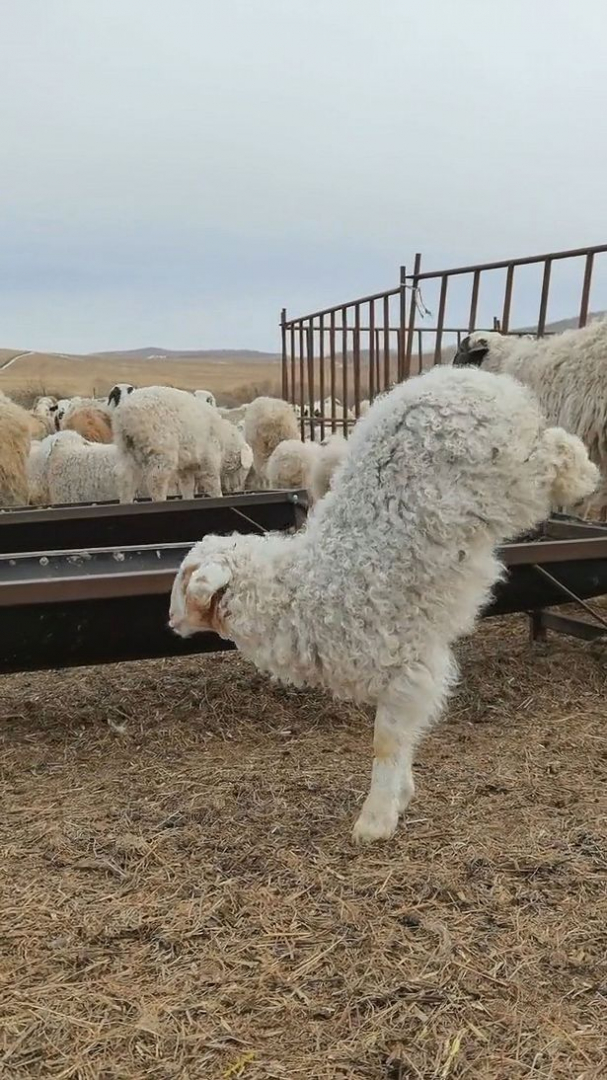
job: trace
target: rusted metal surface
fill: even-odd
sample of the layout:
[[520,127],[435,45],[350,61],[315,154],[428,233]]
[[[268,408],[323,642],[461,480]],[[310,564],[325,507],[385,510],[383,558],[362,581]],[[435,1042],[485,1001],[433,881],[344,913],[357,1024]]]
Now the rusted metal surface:
[[[394,383],[417,373],[426,365],[443,363],[450,359],[450,351],[471,331],[493,328],[511,334],[512,308],[517,268],[537,266],[543,271],[537,298],[538,317],[535,332],[540,336],[546,331],[554,264],[566,260],[583,260],[579,268],[581,293],[577,324],[584,326],[589,318],[593,276],[597,256],[607,254],[607,244],[530,256],[459,266],[438,270],[422,270],[421,254],[415,254],[412,274],[401,265],[398,286],[288,320],[285,309],[281,313],[281,338],[287,353],[283,358],[283,386],[288,388],[287,398],[294,403],[302,401],[304,374],[300,364],[300,387],[296,381],[296,338],[305,328],[312,338],[308,353],[312,359],[306,372],[308,396],[311,400],[322,376],[324,388],[324,356],[328,354],[331,362],[331,408],[321,410],[320,425],[331,422],[331,429],[351,427],[360,412],[360,399],[367,396],[371,399]],[[479,320],[479,300],[485,274],[505,270],[501,298],[498,289],[493,300],[497,309],[490,317]],[[453,317],[447,322],[447,302],[450,281],[456,277],[470,277],[469,299],[461,298],[461,323],[453,326]],[[421,295],[421,285],[438,288],[436,320],[425,310]],[[345,422],[335,418],[334,402],[351,410],[351,416]],[[574,293],[570,310],[576,310],[580,294]],[[339,362],[343,367],[341,379],[337,379],[334,367]]]

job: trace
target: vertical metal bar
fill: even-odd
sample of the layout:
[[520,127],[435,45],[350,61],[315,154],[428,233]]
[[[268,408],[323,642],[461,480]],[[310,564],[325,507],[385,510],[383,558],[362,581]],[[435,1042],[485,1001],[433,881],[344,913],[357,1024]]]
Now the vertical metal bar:
[[286,308],[282,307],[281,312],[280,322],[281,330],[281,357],[282,379],[282,396],[284,400],[288,400],[288,376],[287,353],[286,325]]
[[448,279],[448,274],[443,274],[441,278],[441,285],[437,323],[435,351],[434,354],[434,365],[441,363],[442,351],[442,342],[444,319],[446,302]]
[[314,360],[313,319],[309,318],[306,333],[307,371],[308,391],[310,418],[310,439],[315,442],[315,399]]
[[376,327],[375,334],[375,381],[376,395],[379,394],[381,385],[381,332],[379,327]]
[[336,430],[336,355],[335,338],[336,334],[335,315],[335,311],[331,311],[330,316],[330,327],[329,331],[330,339],[330,388],[331,400],[331,428],[333,434]]
[[581,327],[586,325],[588,315],[590,294],[593,270],[594,257],[594,253],[590,252],[586,257],[584,277],[578,325]]
[[347,306],[343,306],[342,311],[342,380],[343,391],[342,414],[342,428],[344,436],[348,438],[348,430],[346,420],[348,405],[348,352],[347,354],[348,343],[347,334],[348,334],[347,311]]
[[384,371],[384,389],[388,389],[391,381],[390,374],[391,376],[390,351],[390,299],[385,295],[383,303],[383,349]]
[[370,401],[374,401],[375,393],[375,306],[374,301],[370,301],[369,306],[369,322],[368,341],[369,347],[368,370],[368,397]]
[[408,369],[409,365],[407,359],[406,336],[406,267],[401,265],[400,270],[399,318],[398,347],[398,380],[401,381],[406,377],[405,373]]
[[320,434],[321,442],[325,436],[325,361],[324,338],[324,315],[320,315],[319,320],[319,373],[321,409]]
[[508,333],[509,329],[510,315],[512,296],[515,266],[512,262],[508,267],[507,271],[506,280],[504,300],[501,323],[501,330],[503,334]]
[[477,312],[480,280],[480,270],[475,270],[473,277],[470,310],[468,324],[468,332],[470,333],[475,329]]
[[410,370],[411,359],[413,348],[415,320],[417,311],[417,297],[418,279],[417,275],[421,272],[421,253],[416,253],[414,261],[414,268],[411,283],[411,294],[409,314],[409,321],[407,343],[407,364]]
[[303,320],[299,319],[299,383],[299,394],[301,414],[301,425],[302,439],[305,439],[305,422],[304,418],[305,402],[304,358],[304,331]]
[[418,373],[421,374],[423,370],[423,332],[420,328],[416,331],[418,343]]
[[291,374],[291,402],[294,406],[296,402],[296,373],[295,350],[295,330],[293,322],[290,323],[290,352]]
[[354,306],[354,324],[353,347],[353,365],[354,387],[354,413],[357,420],[360,415],[360,304],[356,303]]
[[544,335],[546,320],[549,295],[552,260],[549,258],[545,260],[540,307],[538,322],[538,336]]

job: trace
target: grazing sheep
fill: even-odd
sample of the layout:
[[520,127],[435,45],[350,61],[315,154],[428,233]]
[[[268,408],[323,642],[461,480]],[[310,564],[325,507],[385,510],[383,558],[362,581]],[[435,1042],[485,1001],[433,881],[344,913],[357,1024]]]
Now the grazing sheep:
[[510,374],[534,391],[549,422],[560,426],[582,439],[592,460],[602,472],[602,484],[591,504],[603,519],[607,519],[607,320],[597,320],[580,329],[573,329],[541,339],[503,335],[496,332],[475,331],[462,341],[453,361],[455,367],[476,366],[488,371]]
[[112,422],[110,414],[93,405],[84,405],[69,409],[60,420],[60,429],[75,431],[88,441],[92,443],[110,444],[113,439]]
[[268,484],[271,489],[309,489],[311,476],[317,460],[321,453],[321,448],[319,444],[314,442],[303,442],[299,439],[289,439],[280,443],[272,453],[267,463],[266,472]]
[[113,414],[114,436],[121,464],[121,502],[132,502],[137,488],[144,483],[153,501],[165,501],[172,482],[176,483],[183,498],[193,499],[197,486],[207,495],[221,497],[222,438],[221,433],[222,420],[216,409],[187,392],[167,387],[153,386],[135,390],[121,398]]
[[[117,477],[118,457],[115,445],[88,442],[74,430],[64,430],[45,439],[41,445],[45,459],[45,471],[46,487],[39,481],[39,490],[46,492],[43,501],[52,504],[64,504],[115,501],[118,496],[118,484]],[[38,467],[41,471],[44,467],[44,460]]]
[[230,494],[244,491],[249,474],[253,464],[253,453],[238,427],[218,417],[219,422],[217,426],[220,436],[222,451],[220,476],[223,494]]
[[266,470],[269,459],[276,448],[282,441],[297,439],[299,434],[297,420],[292,406],[282,399],[267,397],[257,397],[247,408],[244,420],[244,435],[253,452],[254,468],[260,485],[266,488],[268,483]]
[[28,502],[28,489],[27,466],[31,440],[31,414],[0,392],[0,506],[25,506]]
[[321,451],[313,464],[309,479],[309,495],[311,503],[315,504],[330,490],[335,472],[345,457],[348,449],[348,443],[342,435],[337,433],[324,440],[321,446]]
[[248,408],[248,404],[244,404],[234,408],[219,408],[219,411],[222,418],[227,420],[239,428],[244,426],[244,420]]
[[215,396],[210,391],[206,390],[194,390],[194,396],[199,399],[204,401],[216,408],[217,404]]
[[293,535],[208,535],[188,553],[174,582],[169,623],[181,637],[209,629],[232,641],[262,671],[293,685],[324,686],[338,697],[376,705],[373,770],[370,790],[353,832],[357,841],[390,838],[413,793],[412,754],[418,739],[439,714],[457,675],[451,645],[474,626],[475,618],[504,572],[496,556],[496,545],[531,528],[547,517],[553,504],[569,504],[590,493],[599,477],[580,440],[558,428],[547,428],[532,393],[509,377],[440,367],[404,383],[377,403],[355,428],[336,486],[317,505],[305,529]]

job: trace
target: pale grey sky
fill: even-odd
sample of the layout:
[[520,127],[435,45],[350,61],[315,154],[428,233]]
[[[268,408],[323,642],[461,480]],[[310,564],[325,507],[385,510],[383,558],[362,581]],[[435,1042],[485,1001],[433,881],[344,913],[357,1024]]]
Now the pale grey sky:
[[[295,314],[395,284],[400,264],[422,250],[426,268],[603,242],[607,218],[607,142],[605,135],[607,8],[602,0],[164,0],[13,0],[0,6],[0,38],[2,42],[0,278],[0,345],[75,351],[141,346],[278,348],[277,317],[283,303]],[[554,316],[572,313],[564,279],[555,289]],[[607,294],[594,304],[607,308]]]

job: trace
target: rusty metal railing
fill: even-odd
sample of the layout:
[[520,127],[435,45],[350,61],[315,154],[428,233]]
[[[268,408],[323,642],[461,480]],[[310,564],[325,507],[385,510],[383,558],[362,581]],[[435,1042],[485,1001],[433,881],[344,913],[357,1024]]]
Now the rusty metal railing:
[[[284,399],[291,401],[300,413],[302,437],[324,438],[327,432],[347,431],[361,414],[361,406],[394,384],[433,365],[447,362],[465,335],[476,329],[495,329],[512,334],[531,331],[541,337],[546,331],[556,264],[567,266],[566,298],[560,304],[571,303],[567,315],[578,309],[573,324],[581,327],[588,321],[597,257],[607,254],[607,244],[593,246],[432,271],[422,271],[422,255],[416,253],[411,274],[401,265],[398,286],[291,319],[284,308],[281,313],[282,361],[282,391]],[[523,268],[537,268],[541,274],[537,284],[523,284],[525,312],[534,312],[513,328],[513,301],[517,284],[520,288]],[[489,279],[492,285],[489,303],[482,304],[482,295]],[[454,304],[450,302],[456,285],[458,294]],[[436,311],[435,318],[426,305],[426,300]],[[579,260],[579,273],[570,274]]]

